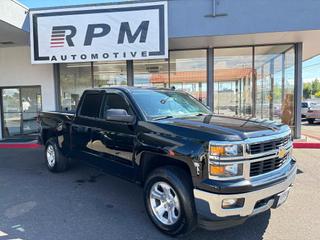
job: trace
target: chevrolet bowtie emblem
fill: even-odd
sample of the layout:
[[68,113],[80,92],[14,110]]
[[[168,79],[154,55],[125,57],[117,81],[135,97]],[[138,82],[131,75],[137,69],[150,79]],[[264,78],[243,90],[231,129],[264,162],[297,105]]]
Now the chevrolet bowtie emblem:
[[285,157],[286,153],[286,149],[284,148],[279,148],[278,157],[281,158]]

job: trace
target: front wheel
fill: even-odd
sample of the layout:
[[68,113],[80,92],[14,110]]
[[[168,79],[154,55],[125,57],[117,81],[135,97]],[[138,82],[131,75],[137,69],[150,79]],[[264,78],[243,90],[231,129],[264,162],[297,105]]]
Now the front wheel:
[[187,172],[175,167],[168,166],[166,167],[162,167],[155,170],[150,174],[145,183],[144,190],[144,198],[147,212],[151,220],[157,228],[166,234],[173,236],[188,234],[196,227],[197,219],[196,211],[194,206],[193,189],[190,178]]

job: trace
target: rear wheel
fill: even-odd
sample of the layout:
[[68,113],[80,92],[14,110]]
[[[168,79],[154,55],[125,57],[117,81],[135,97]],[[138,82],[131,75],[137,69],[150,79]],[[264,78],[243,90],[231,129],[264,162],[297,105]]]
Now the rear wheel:
[[67,170],[68,164],[68,160],[61,152],[58,147],[55,139],[54,138],[50,138],[47,142],[46,144],[45,151],[45,156],[46,162],[48,169],[52,172],[62,172]]
[[166,234],[173,236],[182,235],[189,233],[196,227],[197,219],[193,197],[193,189],[188,173],[178,168],[171,166],[162,167],[155,170],[150,174],[145,183],[144,190],[144,198],[147,212],[151,220],[157,228]]
[[314,124],[315,119],[311,118],[309,119],[308,120],[309,125],[310,124]]

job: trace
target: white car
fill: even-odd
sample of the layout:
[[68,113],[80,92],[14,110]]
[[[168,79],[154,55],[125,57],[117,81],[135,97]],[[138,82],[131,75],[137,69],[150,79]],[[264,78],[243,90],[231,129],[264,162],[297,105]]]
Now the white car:
[[309,124],[313,124],[315,121],[315,120],[319,119],[320,121],[320,104],[316,104],[312,105],[309,109],[306,114],[306,118]]
[[306,118],[306,117],[308,110],[310,110],[312,107],[317,105],[316,103],[308,101],[305,101],[301,103],[301,116],[302,118]]

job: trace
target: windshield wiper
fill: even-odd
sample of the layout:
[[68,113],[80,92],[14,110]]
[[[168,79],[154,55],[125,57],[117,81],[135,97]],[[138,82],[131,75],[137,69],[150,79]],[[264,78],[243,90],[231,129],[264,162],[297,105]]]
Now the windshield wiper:
[[172,115],[168,115],[166,116],[162,116],[151,119],[154,120],[162,120],[172,118],[174,117]]

